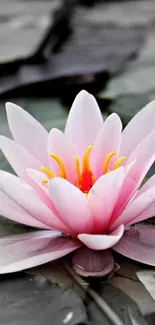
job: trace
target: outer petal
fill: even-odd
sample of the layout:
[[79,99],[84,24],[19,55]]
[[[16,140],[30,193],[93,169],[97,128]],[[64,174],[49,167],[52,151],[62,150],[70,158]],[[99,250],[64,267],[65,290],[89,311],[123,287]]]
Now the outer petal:
[[[103,174],[103,164],[106,157],[110,152],[115,151],[119,154],[121,139],[122,124],[120,119],[118,115],[114,113],[107,118],[102,127],[97,137],[91,152],[91,166],[94,174],[96,178],[97,178]],[[118,156],[117,154],[111,162],[111,166],[109,165],[111,168],[117,158]]]
[[[145,211],[147,211],[152,204],[153,202],[155,205],[155,186],[153,187],[152,187],[145,192],[139,196],[128,205],[121,215],[121,216],[118,217],[112,226],[111,229],[112,230],[116,229],[120,224],[129,225],[133,224],[134,223],[139,222],[144,220]],[[155,215],[155,210],[154,213]]]
[[138,190],[136,195],[135,198],[136,198],[145,192],[152,187],[154,187],[155,185],[155,173],[153,176],[149,178],[147,182]]
[[49,227],[32,217],[32,216],[18,205],[13,201],[6,195],[0,190],[0,215],[12,220],[20,223],[26,225],[30,226],[45,229],[43,228],[48,229]]
[[[150,204],[146,210],[145,208],[145,210],[135,221],[134,219],[134,223],[136,223],[140,221],[147,220],[147,219],[152,217],[155,216],[155,200],[151,205]],[[155,175],[154,175],[140,188],[141,189],[136,192],[138,193],[135,193],[134,199],[136,199],[145,192],[152,187],[155,186]]]
[[124,235],[119,242],[113,248],[115,251],[123,255],[132,259],[146,264],[155,266],[155,227],[151,225],[141,225],[139,224],[124,233]]
[[92,214],[94,217],[94,229],[95,233],[101,233],[106,229],[107,229],[110,221],[111,215],[115,206],[116,202],[118,198],[120,188],[122,184],[124,175],[124,170],[122,166],[121,168],[106,174],[99,178],[98,180],[91,189],[88,195],[88,201]]
[[140,144],[134,151],[130,157],[129,162],[128,162],[130,166],[131,163],[131,166],[128,170],[124,179],[124,181],[122,187],[120,191],[119,199],[116,205],[113,215],[113,221],[121,214],[124,208],[127,204],[131,198],[134,193],[139,187],[146,174],[153,163],[155,158],[155,152],[154,148],[155,138],[155,131],[154,131],[146,138]]
[[92,232],[93,228],[93,222],[91,214],[89,210],[88,203],[88,201],[84,194],[76,187],[67,181],[61,178],[54,178],[50,181],[49,186],[49,193],[52,200],[56,208],[65,222],[77,233],[83,232],[90,233]]
[[154,130],[155,130],[155,101],[152,101],[146,106],[136,114],[136,115],[129,123],[123,131],[121,149],[121,155],[124,155],[128,157],[130,154],[144,138]]
[[[148,208],[143,211],[134,221],[134,223],[136,223],[142,221],[147,220],[147,219],[155,216],[155,201],[154,199],[152,204],[148,206]],[[135,198],[136,200],[140,195],[141,197],[143,193],[146,193],[147,196],[148,190],[149,190],[155,186],[155,175],[153,175],[141,188],[136,195]],[[144,198],[145,200],[145,197]]]
[[20,145],[12,140],[6,137],[2,136],[0,136],[0,148],[12,167],[15,171],[17,175],[21,178],[27,180],[25,181],[29,181],[29,179],[26,172],[26,168],[31,168],[35,169],[40,170],[41,164],[27,151]]
[[[64,133],[57,129],[52,129],[49,134],[48,141],[48,154],[53,153],[59,156],[63,162],[67,173],[67,179],[72,182],[74,182],[75,178],[75,158],[74,158],[76,154],[74,151],[74,149],[69,141],[69,140]],[[54,172],[55,172],[58,177],[60,173],[60,168],[58,164],[54,159],[50,157],[50,163]]]
[[83,247],[74,253],[72,259],[72,265],[74,269],[79,275],[84,276],[93,276],[97,277],[101,276],[105,276],[111,272],[113,270],[114,266],[114,260],[110,250],[98,251],[91,250],[87,247]]
[[76,249],[80,246],[79,242],[64,237],[60,237],[60,233],[51,231],[40,231],[26,234],[12,236],[8,236],[0,239],[0,274],[9,273],[19,271],[26,269],[52,261],[68,254]]
[[47,166],[48,162],[47,151],[47,143],[48,133],[40,123],[36,120],[27,112],[20,107],[12,103],[7,103],[6,106],[7,116],[10,129],[10,130],[15,141],[17,142],[23,147],[33,156],[39,161],[43,164]]
[[65,134],[71,139],[78,155],[83,155],[83,153],[87,146],[94,143],[98,133],[103,123],[103,121],[101,113],[97,103],[94,97],[85,91],[83,89],[76,97],[71,108],[68,118],[65,130]]
[[60,219],[35,195],[33,191],[18,179],[18,177],[3,171],[0,171],[0,189],[12,200],[23,209],[32,216],[36,219],[48,226],[54,229],[58,230],[62,232],[70,233],[70,230],[64,222]]
[[123,235],[124,230],[124,226],[122,225],[109,235],[96,235],[82,234],[78,235],[79,240],[80,240],[89,248],[95,250],[105,250],[115,245],[120,239]]

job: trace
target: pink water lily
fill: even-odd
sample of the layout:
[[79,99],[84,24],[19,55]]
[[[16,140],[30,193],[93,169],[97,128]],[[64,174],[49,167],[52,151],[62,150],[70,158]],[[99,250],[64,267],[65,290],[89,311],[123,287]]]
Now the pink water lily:
[[7,218],[31,227],[40,228],[28,233],[9,236],[0,238],[0,273],[13,272],[33,267],[62,257],[72,252],[72,267],[80,274],[84,276],[99,276],[106,275],[114,269],[114,259],[112,253],[114,251],[140,262],[155,266],[155,227],[141,222],[155,215],[155,174],[141,187],[142,181],[155,159],[155,101],[147,105],[134,117],[123,131],[121,120],[117,114],[112,114],[103,122],[101,113],[94,97],[83,90],[76,97],[69,114],[64,133],[57,129],[52,129],[49,134],[40,123],[21,108],[11,103],[6,104],[8,122],[14,141],[3,136],[0,137],[0,148],[18,176],[0,170],[0,214]]

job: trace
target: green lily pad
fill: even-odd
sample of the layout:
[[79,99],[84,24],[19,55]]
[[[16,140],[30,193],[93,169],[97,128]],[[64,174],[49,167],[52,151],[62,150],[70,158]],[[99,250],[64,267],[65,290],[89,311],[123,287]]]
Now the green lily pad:
[[52,285],[46,279],[41,276],[37,276],[20,274],[14,274],[16,275],[1,277],[0,285],[0,325],[15,325],[19,324],[24,325],[62,325],[66,324],[71,325],[86,324],[87,320],[88,320],[85,307],[81,298],[71,289],[67,289],[62,286]]
[[126,125],[130,120],[130,119],[134,117],[136,113],[146,105],[153,99],[153,95],[155,99],[155,91],[152,92],[143,94],[134,94],[124,95],[120,96],[114,100],[108,108],[109,112],[111,113],[115,112],[120,116],[122,120],[124,125]]
[[0,63],[10,62],[19,59],[24,59],[34,54],[46,32],[48,27],[53,21],[55,10],[59,8],[60,2],[56,0],[51,1],[45,0],[44,2],[40,1],[29,1],[28,3],[22,0],[19,1],[15,0],[9,1],[1,0],[0,23],[0,45],[1,43],[0,52]]
[[[127,69],[121,74],[110,80],[106,89],[105,89],[98,94],[98,97],[103,100],[108,100],[112,102],[109,107],[109,111],[118,113],[123,120],[124,124],[127,124],[132,117],[143,107],[150,101],[155,99],[155,60],[154,56],[155,48],[154,36],[155,30],[154,25],[148,24],[148,32],[145,36],[145,42],[136,59],[129,64]],[[152,14],[155,10],[155,4],[151,1],[149,5],[147,13],[144,17],[148,19],[150,15],[150,23],[152,15],[150,9],[152,7]],[[146,10],[146,6],[139,6],[140,2],[137,1],[135,11],[139,8],[139,12],[144,19],[142,12]],[[126,3],[125,8],[127,9],[130,5]],[[125,10],[125,15],[131,11]],[[133,4],[131,3],[132,11],[133,9]]]
[[32,228],[28,227],[25,226],[10,220],[1,216],[0,217],[0,237],[3,237],[11,234],[15,234],[24,233],[30,231],[32,231]]
[[[126,294],[136,303],[141,313],[145,316],[150,314],[154,312],[155,308],[155,302],[143,285],[139,280],[136,273],[144,269],[144,266],[140,263],[136,262],[124,257],[118,255],[116,259],[119,265],[120,265],[120,269],[118,270],[116,275],[109,280],[109,284],[120,290]],[[149,266],[145,265],[145,269],[149,270],[152,268]]]

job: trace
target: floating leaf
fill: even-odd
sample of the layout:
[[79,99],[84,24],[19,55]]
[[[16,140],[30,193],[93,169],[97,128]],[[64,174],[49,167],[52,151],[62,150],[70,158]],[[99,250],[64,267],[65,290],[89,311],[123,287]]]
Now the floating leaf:
[[[31,269],[27,271],[28,273],[35,274],[39,274],[43,276],[49,281],[54,284],[58,284],[67,288],[71,288],[75,290],[80,296],[84,298],[86,293],[85,292],[84,290],[80,288],[80,287],[75,281],[68,273],[65,269],[65,268],[62,261],[60,260],[58,261],[54,261],[54,262],[39,266]],[[87,288],[87,283],[86,286]]]
[[3,237],[11,234],[15,234],[24,233],[30,231],[32,231],[32,228],[24,226],[24,225],[17,223],[6,218],[0,216],[0,237]]
[[128,312],[129,318],[131,321],[132,325],[147,325],[146,321],[139,315],[139,317],[137,317],[137,316],[133,310],[129,305],[128,308]]
[[132,261],[124,257],[117,257],[117,261],[120,266],[120,268],[115,275],[109,281],[110,284],[116,288],[120,290],[130,298],[136,303],[141,313],[145,316],[150,314],[154,312],[155,308],[155,303],[151,296],[150,296],[148,292],[139,280],[136,274],[142,270],[142,265],[139,263],[134,262],[136,261]]
[[42,40],[49,25],[53,23],[53,17],[56,9],[60,8],[60,2],[55,0],[51,1],[44,0],[44,4],[42,1],[30,1],[28,6],[25,1],[18,1],[14,0],[12,7],[9,1],[1,0],[0,25],[0,31],[1,29],[0,38],[1,49],[0,54],[0,63],[3,63],[21,59],[25,59],[34,53]]
[[[100,282],[102,283],[98,283],[98,286],[96,286],[95,282],[93,286],[95,291],[95,285],[97,291],[111,307],[116,313],[120,318],[122,320],[122,324],[127,325],[137,325],[132,322],[132,320],[130,314],[130,308],[132,311],[132,315],[134,315],[134,319],[136,319],[138,325],[141,324],[141,325],[145,325],[147,324],[135,302],[125,293],[121,290],[108,283]],[[94,302],[91,302],[88,306],[88,313],[93,320],[95,324],[102,324],[111,325],[111,323],[109,322],[105,322],[104,315],[102,314],[100,309],[95,306]]]
[[143,284],[150,294],[155,301],[155,270],[141,270],[136,273],[139,279]]
[[72,325],[77,325],[81,323],[86,324],[87,318],[85,307],[81,299],[73,290],[50,284],[46,279],[41,276],[26,275],[17,273],[19,274],[11,276],[1,277],[0,286],[0,325],[15,325],[19,324],[24,325],[61,325],[65,324]]

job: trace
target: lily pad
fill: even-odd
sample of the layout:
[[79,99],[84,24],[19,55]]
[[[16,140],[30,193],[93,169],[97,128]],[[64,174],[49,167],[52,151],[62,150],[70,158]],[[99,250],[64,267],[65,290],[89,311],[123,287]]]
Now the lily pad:
[[20,274],[15,274],[17,275],[1,277],[0,286],[0,325],[15,325],[19,324],[26,325],[59,325],[63,324],[74,325],[83,324],[87,322],[87,316],[85,307],[80,297],[72,290],[49,283],[46,279],[41,276],[37,276]]
[[145,287],[148,291],[154,300],[155,300],[155,271],[154,269],[150,270],[144,269],[145,270],[137,271],[137,275],[139,279],[144,285]]
[[[92,0],[93,4],[94,2],[94,7],[91,9],[94,20],[96,16],[96,21],[102,20],[106,23],[111,23],[122,26],[126,26],[130,27],[131,26],[145,26],[154,21],[155,13],[155,4],[153,0],[147,0],[147,2],[143,1],[144,0],[128,1],[101,1],[101,3],[97,4],[95,3],[98,1]],[[82,3],[84,2],[89,3],[91,2],[89,1],[81,1]]]
[[[107,283],[101,282],[103,283],[100,283],[98,288],[98,292],[103,299],[107,302],[120,318],[120,319],[124,325],[146,325],[148,324],[140,312],[135,302],[125,293],[121,290]],[[111,325],[111,322],[106,321],[100,309],[95,306],[94,302],[91,302],[88,306],[88,315],[91,317],[95,324],[102,325],[102,324]],[[133,316],[137,323],[132,323]],[[119,323],[115,321],[113,324],[117,324]]]
[[[141,26],[121,26],[114,22],[105,22],[100,12],[104,13],[104,6],[100,6],[99,15],[97,19],[96,14],[96,7],[90,9],[78,6],[75,2],[71,3],[65,0],[61,10],[68,8],[67,12],[61,20],[60,26],[60,36],[57,30],[53,31],[52,37],[61,43],[61,49],[58,45],[58,49],[52,52],[54,42],[51,41],[42,48],[42,56],[46,52],[46,59],[39,62],[35,59],[31,62],[27,61],[17,62],[17,66],[13,68],[13,73],[8,69],[7,75],[5,67],[4,68],[5,75],[2,74],[0,81],[0,94],[5,96],[11,93],[16,93],[19,97],[19,93],[25,93],[28,95],[34,91],[38,94],[38,90],[45,94],[58,93],[62,95],[67,89],[67,93],[72,94],[72,89],[79,88],[84,84],[88,87],[92,84],[97,86],[98,89],[107,82],[108,77],[120,72],[129,61],[139,52],[144,40],[144,36],[146,32],[145,27]],[[28,28],[20,31],[20,37],[27,42],[28,34]],[[71,32],[63,38],[64,25],[68,25]],[[30,41],[29,50],[34,47],[32,40],[33,36],[30,35]],[[16,37],[16,48],[18,44],[18,37]],[[7,37],[3,38],[7,40],[7,45],[9,43]],[[26,32],[25,38],[21,35]],[[31,20],[32,21],[32,14],[29,14]],[[64,20],[69,22],[64,24]],[[30,25],[30,33],[31,35],[31,24]],[[37,15],[36,19],[37,21],[39,15]],[[19,38],[19,43],[22,41]],[[24,45],[23,50],[26,50]],[[33,18],[34,25],[35,18]],[[40,21],[37,23],[40,25]]]
[[125,126],[128,122],[129,122],[131,118],[133,118],[135,114],[152,100],[155,98],[155,90],[152,91],[147,93],[139,94],[134,94],[122,95],[112,101],[111,105],[109,105],[108,109],[110,114],[111,113],[116,112],[121,118]]
[[[37,274],[44,276],[49,282],[54,284],[58,284],[67,288],[71,288],[79,295],[83,298],[85,298],[86,294],[86,293],[75,281],[68,273],[64,267],[63,260],[63,259],[56,261],[39,266],[28,270],[27,272],[31,274]],[[87,288],[87,283],[86,286]]]
[[48,27],[53,21],[53,17],[56,9],[58,9],[60,5],[60,1],[56,0],[50,1],[45,0],[44,3],[41,1],[31,1],[27,2],[22,0],[18,1],[14,0],[9,1],[1,0],[0,25],[0,63],[10,62],[19,59],[24,59],[35,53],[35,52],[46,32]]
[[[109,280],[109,284],[119,289],[130,297],[137,305],[142,315],[146,316],[154,312],[155,310],[155,302],[149,294],[148,292],[143,285],[139,280],[136,273],[142,271],[140,270],[144,270],[144,266],[141,264],[131,260],[124,257],[117,257],[118,264],[120,265],[120,269],[118,270],[116,275],[110,279]],[[150,270],[150,267],[145,266],[145,270],[146,269]]]
[[25,226],[10,220],[1,216],[0,217],[0,237],[3,237],[11,234],[15,234],[24,233],[30,231],[32,231],[32,228],[28,227]]
[[[154,56],[155,46],[154,37],[155,29],[154,24],[150,24],[150,26],[148,21],[148,30],[145,36],[145,40],[144,44],[139,53],[139,56],[133,61],[129,64],[127,69],[121,74],[110,80],[106,89],[99,93],[99,98],[105,100],[110,100],[111,102],[109,109],[110,112],[116,112],[120,115],[124,122],[124,124],[128,123],[131,118],[144,106],[150,101],[155,98],[155,88],[154,84],[155,78],[155,61]],[[154,6],[155,11],[155,3],[151,5]],[[150,12],[148,8],[148,13]]]

